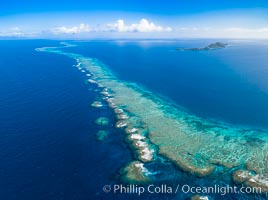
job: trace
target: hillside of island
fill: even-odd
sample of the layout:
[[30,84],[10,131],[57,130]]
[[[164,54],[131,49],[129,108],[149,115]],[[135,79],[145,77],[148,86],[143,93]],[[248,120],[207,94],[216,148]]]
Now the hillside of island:
[[186,51],[184,50],[193,51],[205,51],[219,49],[225,48],[228,44],[220,42],[214,42],[216,43],[209,44],[209,45],[205,47],[201,47],[185,48],[179,48],[175,49],[177,50]]

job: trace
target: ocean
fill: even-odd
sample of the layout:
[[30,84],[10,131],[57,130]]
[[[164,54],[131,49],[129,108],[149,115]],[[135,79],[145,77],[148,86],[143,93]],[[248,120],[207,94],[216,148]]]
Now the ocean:
[[102,61],[111,68],[114,73],[122,80],[138,83],[152,91],[169,99],[193,113],[202,117],[223,120],[232,124],[258,126],[259,127],[268,127],[267,119],[268,117],[268,70],[266,66],[268,49],[267,42],[235,41],[226,41],[230,46],[219,51],[204,51],[200,52],[186,51],[177,51],[176,48],[183,47],[202,47],[214,42],[213,40],[163,41],[145,41],[134,42],[125,41],[95,42],[89,42],[79,43],[79,48],[74,47],[71,51],[83,54],[83,55],[96,58]]
[[[62,46],[61,41],[41,40],[1,40],[0,45],[0,155],[0,199],[11,200],[23,199],[27,200],[58,199],[82,200],[91,199],[156,199],[184,199],[189,198],[194,194],[185,194],[181,192],[177,194],[115,194],[102,191],[105,185],[121,184],[122,169],[136,157],[124,131],[115,127],[117,120],[113,110],[106,104],[100,108],[95,108],[90,105],[95,101],[103,101],[98,85],[88,83],[86,74],[78,70],[76,60],[65,55],[36,51],[36,48],[52,46]],[[266,65],[267,61],[268,45],[267,41],[247,41],[227,40],[229,45],[226,49],[196,52],[175,50],[179,47],[188,47],[203,46],[214,41],[202,40],[181,40],[157,41],[145,40],[135,41],[118,40],[114,41],[67,41],[77,46],[63,48],[63,52],[69,52],[96,59],[112,72],[116,79],[137,87],[146,99],[154,95],[162,101],[170,103],[171,107],[209,121],[243,129],[259,130],[264,134],[268,126],[268,69]],[[152,177],[152,183],[158,184],[165,183],[172,185],[183,184],[206,186],[212,184],[220,185],[231,184],[229,179],[224,176],[217,177],[212,175],[208,178],[198,178],[177,168],[168,159],[160,157],[155,162],[145,164],[151,173],[157,173]],[[209,199],[262,199],[262,196],[234,194],[220,195],[209,194]],[[108,120],[108,124],[97,125],[95,120],[102,116]],[[104,131],[105,135],[98,135],[100,130]],[[142,91],[151,91],[149,94]]]

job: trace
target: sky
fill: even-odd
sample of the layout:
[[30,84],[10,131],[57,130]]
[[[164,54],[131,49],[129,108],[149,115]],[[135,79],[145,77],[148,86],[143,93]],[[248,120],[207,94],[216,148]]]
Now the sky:
[[241,38],[268,39],[268,0],[169,0],[100,0],[96,1],[86,0],[47,0],[43,1],[29,0],[0,0],[0,38],[69,38],[74,39],[97,38],[205,38]]

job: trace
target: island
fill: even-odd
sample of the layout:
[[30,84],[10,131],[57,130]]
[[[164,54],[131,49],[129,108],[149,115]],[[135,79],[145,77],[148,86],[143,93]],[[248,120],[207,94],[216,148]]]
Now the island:
[[229,44],[227,44],[220,42],[214,42],[216,43],[209,44],[209,45],[205,47],[201,47],[197,48],[199,47],[189,48],[177,48],[177,50],[186,51],[184,50],[195,51],[203,51],[212,50],[224,48]]

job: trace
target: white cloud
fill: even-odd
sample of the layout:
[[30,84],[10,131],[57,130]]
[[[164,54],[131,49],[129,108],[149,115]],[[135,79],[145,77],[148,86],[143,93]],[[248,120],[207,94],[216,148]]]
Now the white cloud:
[[[14,27],[0,28],[0,37],[34,37],[38,38],[47,37],[56,37],[60,36],[65,37],[72,37],[74,34],[79,37],[84,38],[90,37],[91,38],[107,38],[111,38],[122,37],[122,33],[126,37],[148,37],[147,33],[151,33],[150,37],[154,38],[158,37],[165,38],[173,37],[171,38],[239,38],[260,39],[264,38],[268,39],[268,27],[266,26],[253,28],[245,27],[217,27],[187,26],[175,27],[174,29],[167,27],[161,26],[145,19],[141,19],[139,22],[130,24],[125,23],[125,20],[120,19],[115,22],[111,24],[101,24],[89,26],[88,24],[84,24],[82,23],[75,26],[68,26],[64,25],[44,30],[40,29],[36,29],[24,27],[23,28],[14,26]],[[141,33],[134,36],[133,33]],[[158,34],[151,34],[156,33]]]
[[228,28],[222,29],[223,34],[229,35],[237,38],[241,37],[242,38],[268,38],[268,28],[253,28],[255,29],[248,28],[232,27],[233,28]]
[[268,32],[268,28],[259,28],[253,29],[247,28],[233,27],[231,28],[227,28],[223,29],[224,31],[235,32],[261,32],[259,33],[264,32]]
[[233,27],[220,28],[208,27],[178,27],[176,30],[179,36],[182,37],[187,37],[204,38],[202,37],[209,38],[256,38],[254,39],[268,38],[268,27],[254,28]]
[[196,31],[200,30],[200,28],[194,27],[181,27],[177,29],[180,31]]
[[153,22],[149,22],[146,18],[145,20],[144,18],[140,20],[139,23],[135,23],[128,25],[125,24],[124,20],[120,19],[118,20],[113,24],[109,24],[107,25],[108,31],[125,32],[168,32],[172,31],[172,28],[168,27],[164,27],[157,25],[156,26]]
[[50,31],[54,34],[75,34],[79,33],[88,32],[92,31],[90,27],[88,26],[90,25],[84,24],[83,23],[78,26],[69,27],[63,26],[54,28]]
[[261,28],[256,30],[259,32],[266,32],[268,35],[268,28]]
[[116,32],[144,32],[142,33],[149,32],[168,32],[172,31],[172,28],[168,27],[164,27],[157,25],[156,25],[152,22],[150,22],[146,19],[141,19],[138,23],[134,23],[129,25],[125,24],[124,20],[120,19],[115,22],[115,23],[102,26],[99,25],[96,27],[91,28],[89,25],[85,24],[81,24],[77,26],[69,27],[65,26],[61,26],[53,28],[48,31],[54,35],[67,34],[76,34],[93,32],[97,33],[104,32],[111,32],[109,31]]
[[20,32],[22,30],[18,27],[13,27],[8,30]]
[[0,36],[3,37],[21,37],[25,36],[25,33],[18,27],[14,27],[7,29],[3,31],[0,30]]

